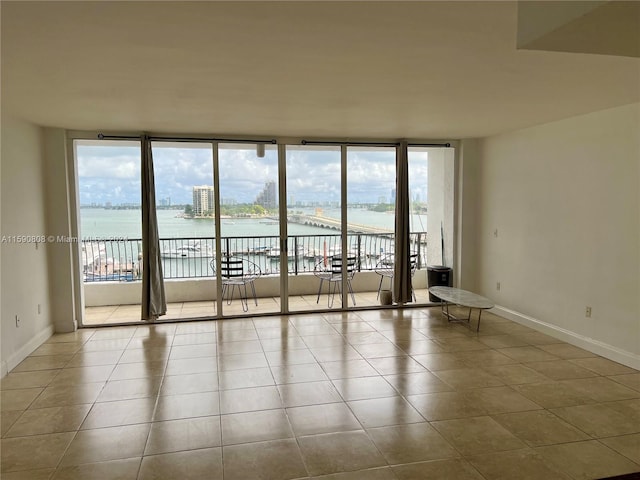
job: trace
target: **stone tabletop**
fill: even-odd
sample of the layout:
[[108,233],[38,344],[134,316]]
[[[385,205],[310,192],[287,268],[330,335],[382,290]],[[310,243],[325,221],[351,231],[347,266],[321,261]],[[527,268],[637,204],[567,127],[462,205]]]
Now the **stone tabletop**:
[[494,303],[490,300],[474,293],[456,288],[444,286],[435,286],[429,288],[429,292],[441,299],[447,302],[471,308],[488,309],[495,307]]

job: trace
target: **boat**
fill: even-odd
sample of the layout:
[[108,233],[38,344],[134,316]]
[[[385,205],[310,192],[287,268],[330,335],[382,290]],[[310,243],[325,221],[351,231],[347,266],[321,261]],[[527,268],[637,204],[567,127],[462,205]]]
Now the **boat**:
[[83,276],[84,282],[107,281],[131,281],[136,280],[139,276],[139,264],[124,259],[115,259],[111,257],[107,257],[103,249],[100,254],[95,256],[91,262],[85,263],[84,267]]
[[[294,249],[290,249],[287,254],[287,258],[290,260],[295,259],[293,258],[304,256],[306,251],[302,245],[298,245],[295,254],[293,250]],[[280,257],[280,252],[281,252],[280,248],[275,247],[268,250],[266,256],[272,260],[278,260]]]
[[107,257],[106,246],[104,242],[83,242],[81,255],[83,266],[83,273],[87,274],[88,273],[92,274],[101,269],[104,265],[113,264],[113,259]]
[[310,260],[314,260],[323,257],[323,253],[322,249],[316,248],[312,248],[305,251],[304,258]]
[[128,282],[136,280],[136,276],[133,272],[111,273],[104,273],[106,274],[98,273],[88,272],[84,274],[84,282],[87,283],[92,282],[115,281],[124,282]]
[[191,242],[181,245],[174,249],[170,250],[165,250],[160,254],[164,258],[207,258],[214,257],[214,253],[211,247],[207,244],[202,244],[199,242]]
[[248,254],[259,255],[264,255],[270,252],[270,247],[264,246],[255,246],[257,247],[249,248],[247,251]]
[[271,248],[266,252],[266,256],[271,259],[275,259],[273,260],[279,259],[281,250],[279,249],[281,248],[274,247],[272,248]]

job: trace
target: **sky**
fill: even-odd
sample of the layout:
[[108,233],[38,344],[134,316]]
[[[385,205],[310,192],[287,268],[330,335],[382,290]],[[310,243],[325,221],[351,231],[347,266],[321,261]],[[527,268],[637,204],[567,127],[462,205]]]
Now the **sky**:
[[[76,141],[80,204],[85,205],[110,203],[114,205],[140,202],[140,148],[137,142],[103,141]],[[192,204],[193,185],[213,185],[213,156],[210,144],[153,142],[154,172],[157,204],[161,199],[170,198],[172,204]],[[336,147],[287,147],[287,197],[295,202],[338,202],[340,198],[340,150]],[[231,200],[240,203],[253,203],[268,181],[277,181],[277,147],[267,144],[264,158],[257,158],[255,145],[221,145],[219,151],[220,195],[224,204]],[[395,150],[391,148],[360,148],[349,148],[347,159],[347,190],[349,203],[377,203],[383,199],[389,203],[395,184]],[[427,176],[427,151],[410,152],[410,185],[412,199],[426,200]]]

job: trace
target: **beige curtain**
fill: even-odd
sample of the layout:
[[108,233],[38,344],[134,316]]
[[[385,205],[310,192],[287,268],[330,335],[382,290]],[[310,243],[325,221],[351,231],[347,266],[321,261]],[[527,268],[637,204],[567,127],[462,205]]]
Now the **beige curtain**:
[[152,149],[151,142],[145,134],[141,139],[142,208],[142,320],[149,321],[154,321],[160,316],[166,314],[166,303],[157,223]]
[[393,290],[394,301],[398,304],[404,304],[412,301],[411,274],[410,259],[410,244],[409,199],[408,176],[408,146],[406,141],[401,142],[396,151],[396,195],[395,218],[395,244]]

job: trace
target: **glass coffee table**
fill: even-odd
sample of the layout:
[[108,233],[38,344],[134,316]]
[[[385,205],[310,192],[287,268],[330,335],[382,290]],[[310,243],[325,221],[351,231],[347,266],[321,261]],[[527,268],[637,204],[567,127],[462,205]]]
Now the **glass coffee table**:
[[[479,331],[481,316],[483,310],[490,309],[495,306],[491,300],[471,292],[452,287],[444,286],[436,286],[428,288],[429,292],[441,300],[441,306],[443,315],[450,321],[457,321],[470,323],[473,308],[478,310],[478,319],[476,331]],[[464,307],[469,308],[469,313],[466,319],[457,317],[449,312],[449,304],[458,305]]]

